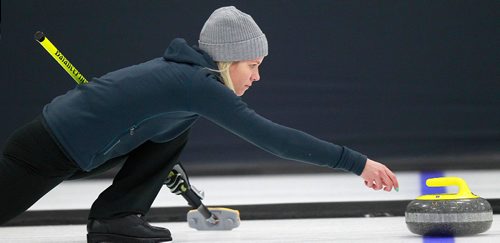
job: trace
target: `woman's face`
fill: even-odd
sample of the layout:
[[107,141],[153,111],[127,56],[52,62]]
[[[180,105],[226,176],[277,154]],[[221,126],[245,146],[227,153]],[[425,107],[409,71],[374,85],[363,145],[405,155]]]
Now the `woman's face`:
[[233,84],[236,95],[241,96],[244,94],[247,89],[249,89],[254,81],[258,81],[260,78],[259,71],[258,69],[264,58],[262,57],[253,60],[239,61],[232,64],[229,69],[229,73]]

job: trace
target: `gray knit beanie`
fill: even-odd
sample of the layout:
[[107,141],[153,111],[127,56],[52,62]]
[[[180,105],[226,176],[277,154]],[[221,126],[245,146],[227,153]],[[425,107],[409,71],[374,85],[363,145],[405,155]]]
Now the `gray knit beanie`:
[[252,60],[261,57],[267,56],[268,52],[268,46],[266,37],[250,15],[244,13],[232,6],[218,8],[214,11],[205,23],[201,31],[199,41],[199,48],[205,51],[212,57],[214,61],[233,61]]

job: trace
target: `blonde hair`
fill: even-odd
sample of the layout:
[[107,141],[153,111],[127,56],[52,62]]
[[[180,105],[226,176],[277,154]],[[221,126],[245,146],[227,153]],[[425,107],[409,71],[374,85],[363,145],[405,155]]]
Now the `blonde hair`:
[[230,61],[228,62],[217,62],[217,65],[219,70],[210,70],[213,71],[220,73],[220,74],[225,85],[227,87],[233,91],[234,93],[235,91],[232,80],[231,79],[229,71],[230,67],[234,62]]

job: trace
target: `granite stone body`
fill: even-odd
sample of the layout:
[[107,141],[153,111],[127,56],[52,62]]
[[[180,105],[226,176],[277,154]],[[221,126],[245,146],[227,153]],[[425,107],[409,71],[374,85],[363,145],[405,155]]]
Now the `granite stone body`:
[[436,200],[414,200],[408,204],[405,214],[406,223],[410,231],[416,234],[428,236],[461,236],[477,234],[487,231],[492,225],[493,214],[491,206],[484,198],[474,198],[472,199]]

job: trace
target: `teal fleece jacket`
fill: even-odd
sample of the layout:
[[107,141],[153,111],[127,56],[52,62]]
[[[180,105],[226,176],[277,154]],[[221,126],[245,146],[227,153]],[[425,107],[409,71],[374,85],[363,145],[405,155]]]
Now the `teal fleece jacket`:
[[63,95],[57,97],[44,107],[43,116],[45,125],[66,153],[85,171],[90,171],[108,160],[128,153],[146,141],[166,142],[175,138],[191,127],[200,116],[211,121],[264,150],[282,158],[346,170],[360,175],[366,163],[366,156],[343,146],[339,146],[316,138],[303,132],[277,124],[259,115],[229,89],[223,85],[216,73],[209,70],[218,68],[210,56],[195,46],[191,47],[182,39],[174,39],[161,58],[156,58],[146,62],[111,72],[99,78],[94,78],[87,84],[77,86]]

